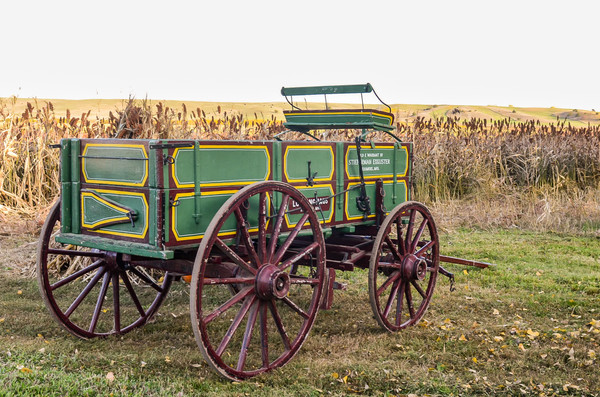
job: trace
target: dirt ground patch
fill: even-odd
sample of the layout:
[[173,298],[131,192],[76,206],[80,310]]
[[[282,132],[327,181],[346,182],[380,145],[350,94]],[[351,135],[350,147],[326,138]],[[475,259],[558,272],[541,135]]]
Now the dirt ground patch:
[[40,223],[34,220],[24,220],[18,217],[14,214],[4,214],[0,213],[0,270],[5,274],[11,274],[27,276],[33,276],[36,262],[36,256],[37,242],[40,229]]

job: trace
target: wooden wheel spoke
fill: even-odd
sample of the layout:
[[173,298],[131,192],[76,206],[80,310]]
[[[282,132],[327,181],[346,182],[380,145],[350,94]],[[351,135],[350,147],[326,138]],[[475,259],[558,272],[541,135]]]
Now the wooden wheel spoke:
[[261,350],[262,362],[263,368],[268,368],[270,362],[269,359],[268,338],[267,313],[267,302],[260,302],[260,307],[259,311],[260,319],[260,330],[261,346]]
[[89,332],[94,332],[98,321],[103,304],[108,288],[112,275],[108,270],[104,275],[104,278],[102,283],[101,290],[98,296],[97,302],[95,308],[90,324],[89,328]]
[[309,245],[305,247],[299,252],[279,265],[279,269],[282,271],[286,270],[289,267],[304,257],[312,252],[316,249],[320,247],[318,242],[314,242]]
[[273,318],[277,329],[282,339],[284,346],[287,351],[291,350],[291,343],[288,336],[284,326],[275,304],[272,300],[268,302],[269,309]]
[[392,289],[389,296],[383,313],[383,317],[386,318],[388,317],[392,307],[394,301],[398,294],[398,291],[400,287],[400,284],[403,284],[403,280],[397,280],[393,285]]
[[221,357],[231,340],[249,309],[256,299],[256,296],[253,296],[246,298],[241,308],[234,318],[219,346],[216,350],[217,356]]
[[413,240],[410,248],[411,252],[416,250],[419,241],[424,231],[424,229],[428,223],[428,219],[427,218],[423,218],[423,220]]
[[380,297],[383,292],[393,283],[400,278],[401,273],[399,272],[394,272],[393,274],[389,276],[387,280],[377,289],[376,294],[377,297]]
[[267,224],[266,220],[267,214],[267,192],[261,192],[259,196],[259,202],[258,225],[258,239],[257,243],[258,255],[260,261],[266,261],[266,240]]
[[402,323],[403,301],[404,303],[404,294],[406,283],[402,279],[400,288],[398,292],[397,301],[396,314],[396,318],[395,325],[399,327]]
[[248,286],[240,291],[235,295],[212,312],[203,318],[206,325],[219,316],[224,313],[236,304],[243,300],[245,298],[251,293],[253,292],[254,288],[253,286]]
[[415,254],[417,257],[421,257],[422,253],[423,255],[424,253],[435,245],[435,241],[431,240],[433,241],[429,241],[422,246]]
[[143,281],[154,289],[159,292],[163,292],[163,289],[152,280],[145,274],[141,272],[133,266],[130,266],[127,270],[133,273]]
[[410,286],[407,283],[405,292],[407,304],[411,319],[415,317],[415,308],[414,310],[412,295]]
[[301,308],[288,297],[284,297],[283,299],[280,299],[286,304],[294,311],[304,318],[307,319],[309,318],[309,315]]
[[411,283],[413,286],[419,293],[422,297],[424,299],[426,299],[426,294],[424,290],[422,288],[417,281],[413,280],[411,280]]
[[91,257],[100,258],[104,258],[105,254],[101,252],[85,251],[72,250],[53,248],[48,248],[47,252],[49,254],[69,256]]
[[279,263],[281,259],[285,253],[289,248],[295,239],[302,228],[309,216],[309,213],[304,213],[303,215],[292,231],[287,237],[285,242],[282,245],[277,251],[273,259],[271,259],[270,263],[275,264]]
[[107,270],[104,268],[100,268],[96,274],[90,281],[78,296],[64,313],[68,319],[73,312],[81,303],[104,274]]
[[241,233],[241,239],[244,244],[245,245],[252,262],[254,263],[256,268],[260,267],[261,262],[258,257],[257,253],[252,242],[248,228],[248,222],[244,217],[239,207],[234,210],[236,219],[238,223],[239,230]]
[[113,293],[114,327],[115,332],[120,333],[121,329],[120,316],[120,306],[119,283],[119,273],[115,271],[112,275]]
[[398,243],[397,245],[400,250],[400,254],[401,254],[403,258],[406,254],[406,249],[404,241],[402,237],[402,228],[401,217],[399,217],[396,222],[397,241]]
[[403,256],[398,250],[389,235],[386,235],[385,239],[385,243],[386,241],[388,247],[392,253],[396,260],[401,261]]
[[135,306],[142,318],[146,317],[146,313],[140,302],[134,289],[130,282],[128,274],[124,271],[120,271],[121,279],[122,279],[131,298],[134,303]]
[[255,282],[255,278],[237,278],[203,278],[201,282],[205,285],[215,285],[236,284],[251,284]]
[[275,224],[270,238],[267,256],[268,256],[268,262],[271,262],[271,259],[274,255],[278,239],[281,231],[281,227],[284,219],[285,214],[287,210],[289,202],[289,194],[284,194],[282,198],[282,202],[278,212]]
[[94,270],[101,266],[104,263],[102,259],[99,259],[89,266],[74,273],[55,283],[50,286],[50,290],[52,291],[73,281],[81,276]]
[[246,360],[249,346],[256,321],[259,306],[259,302],[254,302],[249,312],[246,328],[244,333],[243,340],[236,369],[238,371],[242,371],[244,367]]
[[236,264],[242,268],[255,275],[257,274],[257,270],[245,261],[234,251],[229,247],[220,239],[216,237],[215,244],[224,254]]
[[410,210],[409,220],[407,230],[406,238],[404,242],[405,244],[406,252],[411,253],[412,253],[410,244],[412,236],[413,231],[416,212],[417,211],[413,210],[411,212]]

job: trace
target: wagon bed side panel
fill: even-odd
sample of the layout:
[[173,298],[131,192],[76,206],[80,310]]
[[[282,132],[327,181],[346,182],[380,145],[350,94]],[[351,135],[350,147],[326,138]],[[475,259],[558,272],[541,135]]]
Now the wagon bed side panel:
[[167,156],[168,180],[164,191],[165,205],[164,227],[165,231],[165,246],[170,247],[190,246],[199,244],[210,221],[225,201],[242,187],[261,181],[274,179],[274,164],[277,160],[273,148],[276,143],[256,141],[196,141],[185,147],[169,149]]

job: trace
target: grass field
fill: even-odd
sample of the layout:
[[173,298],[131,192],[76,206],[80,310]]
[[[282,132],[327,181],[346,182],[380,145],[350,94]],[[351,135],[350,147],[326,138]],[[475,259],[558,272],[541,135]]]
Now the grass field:
[[85,341],[77,339],[64,331],[53,322],[42,302],[34,279],[24,276],[19,270],[30,262],[36,236],[0,235],[0,244],[24,260],[0,260],[0,376],[3,386],[0,395],[133,395],[137,396],[210,395],[347,395],[600,395],[599,357],[600,353],[600,246],[597,238],[562,234],[509,230],[443,229],[441,236],[443,254],[495,262],[497,267],[483,270],[463,267],[451,267],[457,274],[457,290],[450,294],[448,281],[441,277],[429,310],[419,325],[396,334],[384,333],[373,320],[368,300],[366,271],[338,274],[349,286],[347,291],[337,292],[332,310],[320,312],[309,337],[297,356],[283,368],[243,383],[224,381],[210,371],[198,351],[189,322],[188,305],[189,286],[177,283],[155,321],[122,337]]

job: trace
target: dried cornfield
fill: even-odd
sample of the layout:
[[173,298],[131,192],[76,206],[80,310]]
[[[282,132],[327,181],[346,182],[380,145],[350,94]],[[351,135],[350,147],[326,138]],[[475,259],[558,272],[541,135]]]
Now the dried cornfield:
[[[537,121],[517,122],[508,118],[499,120],[472,118],[445,117],[433,119],[418,118],[397,122],[395,134],[403,140],[415,142],[414,179],[415,199],[429,203],[446,203],[458,200],[465,202],[501,202],[532,207],[535,218],[543,217],[550,203],[562,202],[584,197],[597,197],[600,190],[600,126],[575,127],[566,122],[544,124]],[[0,103],[0,209],[32,215],[48,205],[58,193],[58,151],[49,147],[65,137],[95,138],[210,139],[273,139],[274,135],[284,130],[283,123],[273,117],[268,120],[249,119],[240,114],[228,114],[219,108],[217,116],[209,116],[201,109],[190,110],[183,104],[178,110],[159,103],[152,108],[148,102],[129,100],[124,108],[108,115],[106,119],[92,119],[89,111],[75,118],[68,110],[62,118],[55,114],[52,103],[28,105],[22,114],[12,114],[7,103]],[[340,133],[329,131],[320,138],[339,140],[353,136],[356,132]],[[286,134],[285,139],[307,139],[302,134]],[[376,140],[391,140],[389,136],[377,133]],[[513,218],[522,216],[525,210],[516,210]],[[594,208],[591,212],[600,219],[600,209]]]

